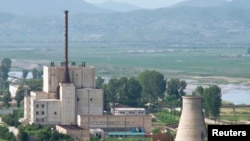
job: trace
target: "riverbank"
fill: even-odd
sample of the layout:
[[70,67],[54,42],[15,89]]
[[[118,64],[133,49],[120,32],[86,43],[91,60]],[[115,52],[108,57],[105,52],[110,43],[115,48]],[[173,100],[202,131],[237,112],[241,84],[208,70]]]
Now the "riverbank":
[[211,85],[216,85],[220,87],[221,88],[222,100],[225,101],[230,102],[236,105],[243,104],[250,105],[250,81],[249,79],[241,78],[237,78],[219,77],[191,77],[187,79],[185,79],[187,83],[187,88],[186,86],[185,92],[188,94],[192,94],[192,93],[197,87],[198,86],[208,87]]

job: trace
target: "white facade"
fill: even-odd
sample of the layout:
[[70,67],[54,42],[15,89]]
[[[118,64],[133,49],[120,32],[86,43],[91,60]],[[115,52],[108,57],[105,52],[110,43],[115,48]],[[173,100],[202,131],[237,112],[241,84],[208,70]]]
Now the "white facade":
[[112,114],[117,115],[129,115],[127,116],[132,115],[146,115],[146,111],[145,108],[114,108],[114,113]]
[[44,76],[43,91],[32,91],[29,97],[25,97],[24,102],[24,118],[20,120],[25,123],[35,123],[47,125],[57,125],[55,124],[69,125],[76,124],[76,119],[78,114],[83,115],[103,115],[103,90],[99,89],[95,89],[95,67],[77,66],[73,66],[69,67],[70,83],[61,83],[63,79],[64,73],[64,67],[60,66],[59,67],[51,66],[44,66]]
[[[125,131],[129,131],[133,128],[141,128],[145,129],[145,133],[151,133],[151,116],[146,115],[145,108],[115,108],[118,114],[112,115],[103,115],[103,102],[104,98],[102,89],[95,89],[95,67],[75,66],[69,67],[70,83],[63,83],[64,68],[60,66],[61,67],[50,66],[48,67],[44,66],[44,76],[43,91],[32,91],[29,96],[24,98],[24,118],[19,120],[23,123],[30,124],[53,125],[61,125],[60,131],[78,138],[85,141],[89,140],[90,135],[89,130],[99,128],[104,130],[105,134],[110,131],[116,131],[120,130]],[[81,129],[70,130],[72,125],[81,127]]]
[[9,91],[11,95],[11,96],[13,99],[16,95],[16,93],[20,85],[18,84],[17,84],[13,83],[15,84],[10,84],[9,87]]

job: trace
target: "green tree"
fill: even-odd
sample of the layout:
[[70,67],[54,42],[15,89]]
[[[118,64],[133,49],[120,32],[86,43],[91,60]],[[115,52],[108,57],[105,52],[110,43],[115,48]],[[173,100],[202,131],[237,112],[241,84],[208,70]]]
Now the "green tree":
[[220,113],[221,101],[222,101],[221,96],[221,90],[217,85],[213,85],[207,88],[205,88],[203,96],[204,107],[205,111],[205,115],[208,116],[206,115],[216,118],[218,117]]
[[2,81],[0,77],[0,95],[4,95],[2,94],[9,89],[9,82],[4,80],[3,79]]
[[23,118],[23,110],[15,110],[14,109],[13,114],[9,114],[5,115],[2,116],[2,120],[5,121],[3,122],[10,126],[13,126],[18,127],[20,124],[19,120],[22,116]]
[[181,97],[185,95],[185,92],[184,91],[187,85],[188,84],[184,81],[186,80],[181,80],[177,78],[171,78],[167,83],[167,88],[166,90],[168,95],[175,95],[177,99],[181,99]]
[[205,89],[201,86],[197,86],[195,90],[195,91],[192,92],[192,95],[197,96],[203,96],[204,90]]
[[132,77],[128,79],[124,77],[119,79],[120,83],[119,90],[120,88],[119,95],[119,103],[133,107],[137,107],[140,103],[141,98],[141,94],[142,88],[139,82],[139,81]]
[[38,71],[35,67],[33,70],[32,68],[32,75],[34,79],[38,78]]
[[3,101],[4,106],[8,108],[10,106],[9,102],[12,100],[11,97],[10,93],[7,91],[5,91],[2,99]]
[[105,80],[101,77],[99,75],[96,80],[96,88],[98,89],[102,88],[102,86]]
[[153,103],[158,102],[158,99],[161,98],[161,99],[164,98],[164,93],[166,89],[166,80],[164,79],[164,75],[159,72],[158,72],[154,70],[146,70],[142,72],[141,72],[138,77],[139,83],[141,84],[142,88],[142,99],[144,103]]
[[33,79],[35,78],[31,79],[30,79],[22,81],[22,83],[23,87],[27,88],[29,91],[27,92],[32,91],[41,91],[43,86],[43,80],[41,78],[37,79]]
[[128,80],[126,86],[126,99],[127,99],[125,104],[132,107],[136,107],[141,106],[140,103],[142,90],[142,86],[140,85],[139,81],[132,77],[129,79]]
[[120,87],[119,79],[113,78],[109,80],[108,84],[103,85],[104,93],[104,109],[108,111],[110,111],[110,104],[112,105],[117,102],[119,101],[119,85]]
[[9,132],[9,130],[7,126],[1,125],[0,126],[0,141],[2,139],[8,141],[16,141],[15,135],[11,132]]
[[41,79],[43,75],[43,69],[39,69],[37,75],[37,77]]
[[51,135],[50,136],[51,132],[50,134],[51,131],[48,131],[44,129],[45,130],[39,130],[37,136],[38,141],[48,141],[49,140]]
[[22,75],[23,79],[26,79],[27,76],[29,72],[29,71],[25,69],[22,71]]
[[120,79],[114,78],[110,79],[108,83],[103,85],[104,93],[104,109],[108,111],[109,111],[110,107],[109,106],[110,104],[113,105],[116,103],[118,103],[126,105],[133,107],[137,107],[141,102],[140,103],[141,98],[141,94],[142,88],[139,82],[139,81],[132,77],[131,78],[121,77]]
[[26,88],[22,85],[20,85],[16,93],[15,99],[17,103],[17,107],[20,107],[20,104],[24,99],[25,94],[28,93],[27,90],[28,92],[27,88]]
[[0,76],[3,80],[7,80],[9,71],[10,71],[12,61],[8,58],[4,58],[2,61],[2,63],[0,67],[0,75],[2,76]]
[[23,126],[19,126],[18,129],[19,131],[17,137],[18,141],[27,141],[28,139],[28,135],[24,130]]
[[41,69],[34,68],[33,70],[32,68],[32,73],[33,79],[42,78],[43,74],[43,70]]

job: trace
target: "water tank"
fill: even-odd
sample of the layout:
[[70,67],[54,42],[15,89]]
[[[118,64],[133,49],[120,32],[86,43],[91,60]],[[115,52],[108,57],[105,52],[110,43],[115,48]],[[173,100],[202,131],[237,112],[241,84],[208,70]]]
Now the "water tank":
[[207,136],[207,132],[203,115],[202,110],[202,97],[198,96],[183,96],[182,98],[182,102],[183,106],[181,115],[179,123],[177,130],[175,141],[204,141]]

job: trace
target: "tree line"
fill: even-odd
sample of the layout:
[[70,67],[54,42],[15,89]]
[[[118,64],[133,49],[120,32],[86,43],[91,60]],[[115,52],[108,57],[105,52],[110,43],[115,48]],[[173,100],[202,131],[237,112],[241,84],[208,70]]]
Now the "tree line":
[[[21,84],[15,98],[16,102],[17,100],[17,104],[18,108],[20,106],[20,102],[23,100],[24,94],[26,91],[27,90],[25,86],[29,86],[29,87],[28,91],[33,90],[42,90],[42,85],[41,87],[42,81],[42,73],[43,75],[42,69],[39,69],[35,68],[31,70],[30,71],[32,72],[32,76],[33,78],[28,80],[26,79],[29,72],[29,70],[26,69],[22,70],[22,80],[20,84]],[[9,86],[10,82],[8,80],[9,75],[8,75],[11,69],[11,65],[12,63],[11,59],[7,58],[5,58],[1,61],[0,72],[0,101],[4,102],[3,103],[3,106],[8,108],[10,106],[9,102],[12,101],[11,95],[9,91]]]
[[[182,96],[187,95],[184,90],[186,89],[187,84],[185,80],[181,80],[178,78],[170,78],[169,80],[165,78],[163,74],[155,70],[146,70],[142,72],[136,77],[132,77],[128,78],[126,77],[116,78],[112,78],[106,83],[104,83],[104,79],[102,79],[99,75],[96,80],[96,84],[97,88],[102,88],[104,91],[104,110],[109,111],[112,105],[118,104],[122,104],[133,107],[148,107],[144,105],[151,104],[154,106],[154,110],[158,111],[162,109],[162,107],[182,107]],[[207,88],[201,86],[197,86],[193,93],[188,95],[198,96],[203,96],[203,108],[205,112],[204,116],[211,117],[218,117],[220,112],[221,102],[221,92],[220,88],[216,85],[212,85]]]

